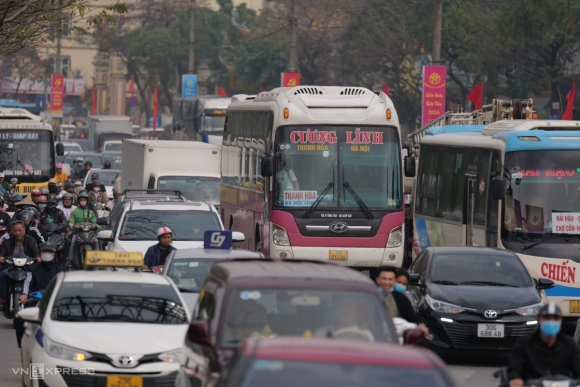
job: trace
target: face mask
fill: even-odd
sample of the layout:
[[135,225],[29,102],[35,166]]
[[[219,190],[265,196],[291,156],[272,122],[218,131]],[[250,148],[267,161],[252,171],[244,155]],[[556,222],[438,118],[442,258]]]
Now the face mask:
[[38,205],[41,210],[46,208],[47,206],[47,204],[38,204]]
[[49,252],[45,252],[41,253],[41,260],[44,262],[51,262],[54,258],[54,254]]
[[546,336],[552,338],[550,337],[555,337],[559,332],[561,327],[561,323],[557,321],[545,321],[541,323],[540,328],[542,333]]
[[403,293],[405,292],[407,288],[405,286],[398,283],[396,283],[393,287],[393,291],[394,291],[398,292]]
[[93,188],[94,192],[99,192],[100,191],[100,187],[97,186]]

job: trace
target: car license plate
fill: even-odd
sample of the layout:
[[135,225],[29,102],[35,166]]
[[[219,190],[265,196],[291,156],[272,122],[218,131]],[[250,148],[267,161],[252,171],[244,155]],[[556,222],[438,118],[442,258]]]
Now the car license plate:
[[505,337],[504,334],[504,324],[478,324],[477,329],[477,336],[485,338],[501,338]]
[[116,375],[107,375],[107,387],[143,387],[143,380],[142,376],[138,376]]
[[330,250],[329,253],[329,260],[348,260],[348,251],[346,250]]
[[580,313],[580,301],[570,301],[569,312],[572,313]]

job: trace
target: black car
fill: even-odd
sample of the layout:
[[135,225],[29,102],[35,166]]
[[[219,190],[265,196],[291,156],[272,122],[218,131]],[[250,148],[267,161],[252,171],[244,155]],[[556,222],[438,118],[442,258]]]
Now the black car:
[[430,330],[428,344],[433,350],[459,349],[464,350],[475,349],[510,350],[518,338],[534,331],[537,327],[537,315],[543,301],[540,291],[554,286],[553,282],[547,279],[541,278],[536,282],[530,275],[520,260],[513,252],[489,248],[467,247],[429,247],[418,256],[410,267],[410,288],[417,300],[418,311]]

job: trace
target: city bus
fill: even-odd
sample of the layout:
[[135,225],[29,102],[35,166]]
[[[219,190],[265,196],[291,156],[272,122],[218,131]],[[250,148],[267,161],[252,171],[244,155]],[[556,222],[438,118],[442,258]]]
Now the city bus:
[[545,291],[549,299],[558,303],[566,316],[580,316],[580,269],[580,219],[580,121],[536,120],[501,120],[488,125],[460,125],[435,127],[427,130],[421,141],[417,176],[413,192],[414,208],[413,252],[415,257],[428,246],[484,246],[508,249],[517,254],[534,278],[548,278],[556,283],[555,287]]
[[62,144],[55,145],[55,137],[51,125],[41,121],[40,117],[22,109],[0,108],[0,170],[5,176],[4,181],[11,182],[15,177],[18,182],[13,188],[13,192],[22,194],[24,197],[33,190],[47,185],[49,179],[55,176],[55,151],[62,154]]
[[[221,214],[225,227],[246,234],[246,242],[239,248],[258,249],[266,256],[287,259],[297,258],[332,261],[344,266],[373,269],[382,265],[401,266],[403,258],[404,213],[403,186],[404,167],[401,152],[401,136],[397,113],[392,102],[387,95],[358,87],[299,86],[288,88],[279,88],[253,96],[239,95],[233,97],[227,111],[222,148]],[[415,172],[414,158],[405,157],[408,173]]]

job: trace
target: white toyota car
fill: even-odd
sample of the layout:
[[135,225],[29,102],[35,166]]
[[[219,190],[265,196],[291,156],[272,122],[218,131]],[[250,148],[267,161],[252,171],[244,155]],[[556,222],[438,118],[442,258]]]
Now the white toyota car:
[[[190,318],[189,312],[178,290],[169,278],[156,274],[131,271],[89,270],[59,273],[49,285],[37,307],[24,308],[17,315],[25,321],[25,331],[22,342],[22,369],[29,371],[23,373],[23,385],[28,387],[103,386],[127,387],[144,386],[172,386],[179,368],[179,356]],[[140,267],[144,264],[141,254],[121,253],[96,251],[91,253],[93,264],[99,265],[108,260],[116,265]],[[91,266],[88,255],[84,262],[87,268]],[[122,264],[127,257],[133,262],[129,265]]]

